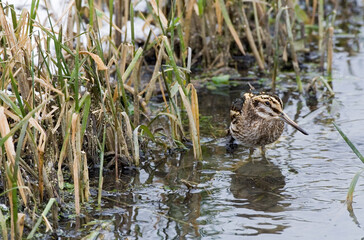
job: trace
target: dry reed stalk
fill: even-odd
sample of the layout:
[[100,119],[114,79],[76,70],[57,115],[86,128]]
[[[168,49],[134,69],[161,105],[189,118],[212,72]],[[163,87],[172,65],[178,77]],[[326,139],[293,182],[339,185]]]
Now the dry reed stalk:
[[187,88],[190,89],[191,93],[191,108],[193,115],[194,120],[196,127],[198,143],[197,144],[198,152],[200,152],[201,153],[201,157],[202,159],[202,151],[200,141],[199,115],[199,110],[198,97],[197,92],[194,86],[190,83],[191,84],[188,84]]
[[[120,48],[120,63],[118,67],[118,61],[114,58],[115,56],[115,54],[112,58],[109,62],[109,69],[111,66],[111,64],[114,60],[116,66],[119,68],[119,72],[124,73],[125,71],[125,69],[127,57],[128,52],[130,52],[125,48],[127,48],[126,44],[121,44],[119,48]],[[123,94],[122,93],[120,89],[118,89],[119,84],[116,84],[114,91],[113,101],[116,102],[119,96]],[[118,54],[118,53],[116,54],[117,56]],[[120,84],[122,84],[121,82]]]
[[298,63],[297,57],[294,45],[294,41],[292,31],[289,15],[289,8],[287,7],[285,7],[286,17],[286,27],[287,29],[288,39],[290,47],[292,60],[292,64],[296,75],[296,79],[298,90],[301,94],[303,92],[302,83],[301,84],[300,73],[300,69]]
[[202,50],[205,56],[206,62],[205,66],[209,66],[211,62],[211,58],[209,52],[209,46],[206,35],[206,25],[205,16],[207,15],[203,15],[199,17],[201,24],[201,34],[203,42],[203,48]]
[[44,223],[45,223],[46,227],[45,233],[46,232],[53,231],[53,229],[47,217],[43,215],[42,215]]
[[17,239],[22,239],[23,232],[24,228],[25,220],[26,215],[22,213],[18,213],[17,226]]
[[215,7],[217,22],[217,27],[218,25],[217,30],[218,34],[221,35],[222,33],[223,18],[219,2],[218,1],[220,0],[215,0],[215,4],[214,2]]
[[43,175],[44,157],[45,145],[47,141],[47,138],[46,133],[44,130],[34,118],[30,118],[29,120],[29,124],[33,127],[38,130],[40,134],[39,136],[38,145],[36,149],[37,150],[38,162],[38,186],[40,195],[40,199],[41,203],[43,199],[44,187]]
[[328,38],[327,55],[327,71],[329,76],[333,75],[332,74],[332,70],[333,54],[333,39],[334,29],[333,27],[329,27],[328,30]]
[[83,171],[82,180],[83,184],[82,185],[83,187],[82,192],[84,196],[85,201],[87,202],[89,201],[90,191],[89,178],[89,174],[87,160],[87,156],[85,152],[83,150],[81,153],[81,158],[83,165]]
[[318,46],[320,52],[321,51],[323,46],[323,41],[324,35],[323,37],[324,31],[324,0],[319,0],[318,3],[318,19],[319,31],[318,29],[319,35],[319,42]]
[[119,145],[120,153],[124,155],[128,160],[129,162],[131,159],[129,152],[129,148],[130,148],[127,144],[125,139],[124,134],[121,123],[119,123],[120,125],[120,127],[118,131],[119,140],[118,140],[120,144]]
[[246,35],[250,46],[253,52],[253,54],[258,64],[259,68],[263,71],[265,70],[264,64],[257,49],[249,24],[249,22],[246,16],[244,7],[241,8],[242,12],[243,20],[243,26],[245,30]]
[[[62,170],[62,164],[67,153],[69,157],[68,159],[71,160],[71,156],[72,156],[69,152],[68,146],[69,142],[70,133],[71,125],[71,121],[72,121],[70,112],[74,111],[73,110],[73,105],[69,111],[66,111],[67,108],[70,107],[70,102],[66,102],[65,104],[62,104],[62,108],[56,126],[57,128],[58,123],[62,124],[63,142],[62,147],[59,155],[57,172],[58,184],[59,188],[62,189],[64,188],[64,180]],[[54,131],[56,128],[55,128],[51,131]]]
[[40,199],[39,199],[42,204],[43,201],[44,186],[43,179],[43,175],[44,157],[44,152],[40,152],[39,150],[38,155],[38,187],[39,191]]
[[[62,91],[53,87],[52,84],[49,83],[49,78],[48,81],[44,80],[35,76],[34,77],[34,81],[38,83],[44,87],[62,96],[64,95]],[[31,81],[32,79],[33,78],[28,78],[28,81]]]
[[255,21],[256,33],[258,40],[259,49],[260,57],[261,58],[263,63],[264,63],[264,52],[263,50],[261,28],[258,15],[257,8],[257,3],[255,2],[253,2],[254,20]]
[[[177,141],[181,141],[184,134],[181,134],[180,128],[178,128],[178,123],[171,117],[169,117],[171,125],[172,130],[172,134],[173,138],[179,140]],[[180,120],[181,119],[179,114],[175,108],[171,106],[170,111],[173,116],[177,116],[175,117]],[[174,101],[177,106],[178,104],[178,100],[177,96],[174,96]]]
[[[166,29],[168,26],[168,21],[167,19],[155,0],[150,0],[149,2],[151,5],[153,9],[154,13],[158,17],[159,17],[160,20],[162,25],[161,27],[164,29]],[[161,2],[160,0],[159,3]]]
[[18,27],[23,34],[19,35],[18,41],[15,35],[15,30],[14,30],[10,21],[7,21],[6,16],[4,10],[0,4],[0,25],[3,29],[5,38],[10,50],[12,56],[12,60],[13,64],[17,63],[17,66],[21,69],[20,76],[18,79],[19,83],[18,85],[21,93],[24,99],[27,99],[30,93],[31,86],[29,85],[31,84],[27,79],[25,69],[22,67],[26,65],[24,62],[27,58],[29,59],[30,54],[26,55],[26,51],[30,52],[32,48],[29,48],[30,44],[29,37],[24,33],[27,28],[27,23],[28,22],[24,21],[22,26],[18,24]]
[[[181,140],[181,136],[178,133],[175,127],[174,122],[176,122],[173,118],[172,116],[178,116],[174,113],[174,109],[173,107],[171,108],[169,107],[168,102],[166,96],[164,92],[164,90],[161,78],[158,78],[159,82],[159,85],[162,96],[165,106],[167,114],[168,118],[169,116],[169,120],[171,124],[172,133],[171,131],[172,136],[174,136],[176,140]],[[183,129],[181,126],[181,131],[183,134]]]
[[73,161],[73,171],[74,185],[75,207],[76,214],[79,215],[80,213],[80,188],[81,190],[80,181],[80,177],[79,173],[80,173],[81,151],[81,145],[80,140],[81,142],[80,129],[80,121],[79,114],[75,113],[73,113],[72,118],[72,139]]
[[[16,154],[13,139],[11,135],[5,142],[4,145],[8,161],[7,162],[7,167],[12,171],[15,164],[15,158]],[[2,137],[6,136],[10,131],[9,122],[8,124],[7,118],[4,112],[5,108],[4,107],[0,107],[0,132]],[[24,189],[20,187],[24,187],[24,182],[22,177],[20,171],[18,171],[17,176],[17,184],[19,188],[19,191],[25,205],[27,206],[27,198]],[[8,193],[11,194],[11,191]]]
[[9,117],[13,120],[16,121],[20,121],[20,117],[7,109],[4,109],[4,111],[5,115]]
[[145,98],[145,102],[148,103],[154,91],[156,86],[155,85],[156,81],[160,75],[161,74],[159,70],[161,66],[162,58],[163,60],[164,49],[164,45],[163,40],[160,45],[156,63],[154,69],[152,77],[146,88],[147,93],[146,94]]
[[121,55],[120,57],[121,59],[119,68],[121,73],[124,73],[125,72],[127,56],[130,50],[130,46],[129,46],[126,44],[122,44],[121,47]]
[[138,126],[140,121],[139,98],[138,91],[139,93],[140,77],[140,67],[142,62],[140,57],[136,63],[130,78],[131,82],[133,82],[134,88],[134,97],[133,95],[134,101],[134,121],[133,121],[135,126]]
[[[131,146],[131,149],[134,153],[134,146],[133,137],[133,133],[132,128],[130,123],[130,119],[126,112],[122,112],[121,114],[124,118],[124,122],[126,127],[126,134],[129,144],[128,146]],[[128,157],[130,156],[128,155],[127,155]]]
[[278,73],[278,68],[279,58],[278,60],[279,54],[279,36],[280,26],[279,21],[280,23],[281,16],[284,10],[285,9],[281,7],[279,9],[275,19],[275,26],[274,45],[274,58],[273,62],[272,81],[272,90],[274,93],[276,85],[276,80]]
[[67,19],[66,32],[66,36],[67,38],[65,42],[66,45],[71,51],[74,50],[72,41],[74,37],[74,28],[73,30],[76,14],[73,13],[73,9],[69,9]]
[[1,3],[0,5],[0,21],[2,28],[2,29],[4,32],[4,36],[5,36],[11,52],[13,57],[15,57],[17,54],[17,48],[15,32],[13,30],[12,26],[9,26],[10,22],[7,21],[6,16]]
[[[14,173],[15,162],[15,158],[16,154],[12,136],[11,136],[5,141],[4,145],[7,157],[6,167],[9,171],[5,171],[7,182],[8,184],[7,189],[13,187],[12,178],[15,178],[14,174],[18,175],[17,176],[17,187],[25,186],[24,185],[20,171]],[[14,198],[17,198],[17,196],[13,196],[13,191],[8,191],[8,196],[10,205],[11,219],[11,239],[17,239],[18,231],[14,217],[15,214],[18,214],[17,210],[17,206],[14,206]],[[0,129],[1,137],[5,137],[10,132],[10,128],[6,117],[4,111],[4,107],[0,107]],[[20,193],[26,206],[27,204],[27,199],[23,188],[19,188]],[[13,176],[8,175],[12,174]]]
[[[310,24],[313,25],[315,21],[315,18],[317,6],[317,0],[313,0],[312,7],[312,13],[311,17]],[[307,4],[306,4],[307,6],[309,5]]]
[[245,54],[245,52],[243,46],[239,37],[231,21],[227,10],[225,5],[224,0],[218,0],[219,2],[222,14],[230,32],[233,37],[235,41],[238,46],[239,49],[244,56]]
[[118,176],[119,172],[118,167],[118,150],[119,152],[118,145],[119,145],[118,142],[118,133],[116,132],[114,137],[115,137],[114,145],[115,147],[115,157],[114,155],[115,163],[115,182],[117,182],[119,178]]
[[188,0],[188,4],[186,4],[186,16],[184,20],[184,42],[186,46],[189,46],[190,32],[191,28],[190,30],[192,16],[194,4],[195,4],[195,0]]
[[[128,18],[128,7],[124,7],[125,11],[123,15],[122,13],[123,7],[123,1],[121,0],[115,0],[115,7],[114,11],[116,20],[115,23],[118,28],[122,29],[124,21],[125,25]],[[122,42],[121,34],[115,34],[115,41],[116,49],[117,47],[118,49]],[[126,5],[128,1],[124,1],[124,2]],[[123,18],[124,16],[124,20]]]
[[136,127],[133,132],[134,149],[134,152],[133,157],[135,166],[137,166],[138,167],[140,162],[139,149],[140,149],[139,146],[138,133],[140,126],[140,125]]
[[[187,98],[181,86],[177,86],[183,103],[186,110],[189,121],[190,131],[191,136],[193,144],[194,155],[195,159],[202,159],[202,153],[201,148],[199,142],[199,134],[197,129],[198,121],[198,116],[195,116],[193,111],[192,110],[191,103]],[[193,110],[198,110],[198,103],[196,103],[197,99],[197,94],[195,97],[194,95],[195,100],[193,100],[195,105]],[[194,88],[192,84],[188,84],[192,90]]]

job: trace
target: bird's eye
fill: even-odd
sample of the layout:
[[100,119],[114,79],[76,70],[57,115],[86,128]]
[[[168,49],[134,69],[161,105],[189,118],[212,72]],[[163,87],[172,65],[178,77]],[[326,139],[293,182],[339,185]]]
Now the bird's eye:
[[266,101],[265,104],[266,105],[270,107],[271,105],[269,101]]

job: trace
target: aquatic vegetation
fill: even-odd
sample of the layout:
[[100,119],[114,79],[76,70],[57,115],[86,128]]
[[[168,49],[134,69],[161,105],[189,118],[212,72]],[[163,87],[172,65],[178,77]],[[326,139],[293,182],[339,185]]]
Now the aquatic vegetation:
[[[360,175],[364,172],[364,168],[362,169],[356,173],[351,182],[348,192],[346,201],[348,210],[351,211],[353,211],[352,205],[353,199],[354,190]],[[334,121],[333,124],[336,129],[340,134],[347,144],[359,159],[360,160],[364,163],[364,157],[358,150],[355,146],[341,129]]]
[[[319,1],[319,16],[317,21],[310,7],[288,2],[284,4],[280,1],[274,3],[209,0],[188,4],[178,0],[164,3],[153,0],[147,2],[109,1],[76,1],[63,6],[57,0],[48,5],[38,0],[32,0],[29,6],[0,2],[0,43],[1,100],[0,115],[2,188],[10,207],[10,235],[12,239],[22,237],[24,214],[32,217],[33,229],[27,237],[32,237],[41,222],[36,220],[30,209],[37,213],[48,210],[53,205],[53,218],[57,219],[59,209],[54,204],[55,200],[70,182],[74,188],[74,212],[80,216],[82,207],[90,198],[90,178],[88,170],[90,165],[99,165],[98,202],[100,206],[103,184],[104,155],[108,153],[115,170],[116,182],[123,167],[138,168],[147,160],[144,153],[152,147],[161,151],[185,147],[186,139],[190,139],[195,159],[202,160],[198,95],[195,85],[191,83],[192,68],[213,69],[228,65],[234,54],[252,54],[260,71],[272,76],[272,86],[274,90],[281,57],[286,62],[291,61],[296,75],[298,90],[302,91],[297,55],[297,33],[301,26],[303,40],[307,31],[312,37],[318,34],[319,48],[323,53],[326,27],[324,23],[323,1]],[[8,235],[5,217],[0,210],[0,222],[3,238]],[[152,98],[158,95],[163,101],[158,107],[152,106]],[[230,79],[224,77],[213,80],[216,84],[225,84]],[[43,216],[44,223],[49,226],[47,217]],[[29,179],[37,184],[28,186]],[[267,70],[274,64],[272,73]],[[318,25],[318,31],[311,25]],[[273,23],[276,31],[271,31]]]

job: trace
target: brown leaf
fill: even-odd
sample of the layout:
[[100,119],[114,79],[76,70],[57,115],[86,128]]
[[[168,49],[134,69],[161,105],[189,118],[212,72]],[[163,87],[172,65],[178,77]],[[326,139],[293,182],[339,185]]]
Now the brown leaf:
[[87,54],[91,57],[92,57],[95,62],[97,66],[97,69],[101,71],[103,70],[107,70],[107,68],[105,64],[103,62],[101,58],[97,55],[93,53],[86,51],[80,51],[79,54]]

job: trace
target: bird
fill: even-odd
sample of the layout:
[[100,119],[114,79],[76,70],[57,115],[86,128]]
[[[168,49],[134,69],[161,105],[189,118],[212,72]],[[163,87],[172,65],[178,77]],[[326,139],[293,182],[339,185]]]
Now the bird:
[[231,137],[229,144],[233,144],[235,141],[246,147],[253,149],[260,146],[264,155],[265,146],[274,142],[281,136],[284,129],[284,124],[287,123],[305,135],[309,134],[292,120],[288,116],[283,110],[283,102],[277,95],[270,93],[263,92],[257,93],[247,92],[249,93],[244,93],[243,97],[236,99],[232,104],[230,110],[230,116],[231,120],[229,128],[229,133]]

